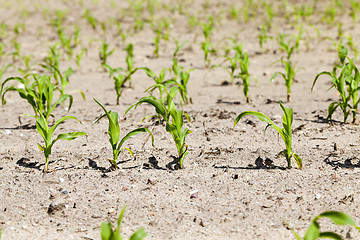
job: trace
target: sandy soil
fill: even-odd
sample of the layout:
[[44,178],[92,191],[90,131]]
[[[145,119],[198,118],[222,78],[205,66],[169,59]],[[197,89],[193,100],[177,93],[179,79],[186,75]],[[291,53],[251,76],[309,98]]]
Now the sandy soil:
[[[66,91],[74,95],[74,104],[69,114],[82,120],[82,125],[68,121],[58,129],[58,133],[69,131],[86,131],[89,137],[67,142],[57,142],[52,152],[50,168],[57,170],[47,174],[42,173],[44,158],[37,146],[41,139],[34,126],[35,120],[22,114],[32,114],[32,108],[14,92],[6,95],[7,103],[1,108],[0,155],[0,224],[3,239],[100,239],[100,223],[109,220],[115,222],[123,206],[128,203],[121,231],[126,238],[139,227],[144,227],[150,239],[296,239],[282,223],[287,222],[303,236],[312,218],[326,210],[336,210],[348,213],[359,223],[360,192],[359,125],[343,124],[341,112],[335,112],[333,125],[325,121],[328,104],[339,99],[334,89],[327,91],[331,83],[329,78],[321,78],[311,93],[311,86],[315,76],[322,71],[331,71],[337,56],[333,43],[324,37],[337,37],[337,23],[342,21],[344,34],[352,34],[354,41],[360,37],[358,20],[354,25],[347,12],[338,16],[333,24],[324,24],[319,15],[303,21],[305,33],[298,52],[292,58],[301,69],[297,72],[290,103],[286,103],[286,91],[284,82],[279,76],[273,84],[269,81],[273,72],[282,70],[281,64],[275,62],[285,55],[279,48],[275,40],[267,40],[262,52],[259,47],[257,27],[264,22],[265,15],[260,13],[247,23],[228,18],[226,13],[232,4],[239,8],[236,1],[213,1],[206,13],[202,10],[204,1],[186,1],[185,8],[189,14],[195,14],[203,22],[206,16],[222,17],[216,24],[211,38],[218,50],[217,56],[211,56],[211,64],[221,63],[225,48],[232,42],[223,39],[236,36],[250,56],[250,72],[253,77],[250,88],[251,103],[246,103],[241,84],[223,86],[222,82],[230,77],[222,68],[210,69],[205,67],[200,43],[203,39],[200,26],[189,31],[187,17],[176,10],[180,0],[167,5],[168,10],[158,10],[157,17],[167,16],[174,19],[170,31],[174,38],[188,42],[181,51],[181,65],[186,69],[194,68],[188,87],[193,104],[182,106],[193,120],[185,125],[193,131],[187,138],[190,153],[185,160],[185,169],[172,170],[169,166],[177,152],[170,135],[163,126],[155,126],[151,120],[140,123],[141,118],[155,113],[151,106],[143,105],[123,116],[126,109],[147,93],[143,91],[153,83],[144,73],[138,72],[133,75],[133,87],[125,89],[118,106],[112,78],[100,68],[99,52],[101,41],[105,39],[116,52],[109,57],[109,66],[126,68],[124,46],[131,41],[134,45],[134,67],[148,67],[158,74],[163,67],[170,67],[175,44],[173,40],[161,41],[159,58],[152,57],[154,33],[147,22],[143,30],[129,35],[124,44],[110,18],[121,19],[123,29],[129,29],[134,23],[132,16],[121,17],[128,4],[116,3],[114,7],[108,2],[84,1],[83,5],[69,1],[58,2],[38,1],[14,3],[2,0],[0,13],[9,30],[4,39],[6,53],[12,52],[13,28],[19,23],[24,22],[25,28],[17,38],[21,45],[21,54],[32,55],[32,71],[40,71],[39,64],[46,55],[49,47],[59,40],[50,23],[56,9],[67,10],[66,31],[73,32],[75,23],[79,26],[81,43],[88,51],[77,69],[74,60],[62,59],[62,69],[72,66],[76,70]],[[152,148],[145,135],[140,135],[125,143],[134,151],[135,159],[124,151],[119,155],[121,169],[109,172],[111,152],[107,134],[107,123],[105,119],[94,125],[93,121],[102,114],[102,109],[93,101],[93,97],[105,104],[108,109],[119,112],[122,135],[137,127],[144,126],[152,129],[157,149]],[[270,128],[263,134],[265,124],[250,116],[233,126],[236,116],[244,110],[260,111],[271,117],[277,124],[281,124],[282,113],[279,101],[294,109],[293,147],[303,160],[303,169],[286,169],[286,159],[276,156],[284,147],[281,137]],[[279,33],[296,34],[294,19],[287,21],[282,16],[275,16],[269,35],[275,36]],[[349,227],[334,227],[329,221],[321,221],[322,229],[335,230],[348,239],[360,239],[360,233]],[[106,23],[106,34],[99,26],[94,31],[84,17],[85,8],[89,8],[97,19]],[[55,110],[56,119],[67,114],[62,105]],[[2,77],[22,76],[12,68]],[[11,56],[2,56],[1,66],[12,62]],[[328,4],[318,5],[317,11],[322,12]],[[22,60],[15,60],[16,67],[24,67]],[[81,97],[78,88],[85,92],[86,102]],[[18,119],[21,115],[21,126]]]

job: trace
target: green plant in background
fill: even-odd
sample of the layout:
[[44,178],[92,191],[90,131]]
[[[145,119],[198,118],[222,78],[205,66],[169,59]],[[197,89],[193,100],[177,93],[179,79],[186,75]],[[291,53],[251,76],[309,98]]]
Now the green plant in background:
[[[343,65],[340,73],[337,78],[336,73],[324,71],[316,75],[311,90],[313,90],[315,84],[318,79],[321,75],[327,75],[331,77],[332,81],[332,87],[335,87],[339,94],[341,99],[339,101],[333,102],[329,105],[328,110],[328,114],[327,119],[331,121],[332,119],[332,115],[339,106],[342,111],[344,116],[344,124],[351,112],[353,115],[353,123],[357,122],[357,111],[360,100],[359,94],[358,93],[359,89],[360,75],[358,69],[350,58],[347,57],[345,58],[349,61]],[[350,101],[352,104],[351,106]]]
[[249,103],[250,101],[248,96],[250,80],[250,74],[248,70],[250,64],[248,55],[245,51],[240,59],[239,57],[240,71],[239,75],[237,76],[243,80],[243,91],[244,95],[246,98],[246,102]]
[[89,24],[90,24],[94,31],[95,29],[96,31],[97,22],[96,18],[92,16],[89,9],[86,9],[84,15],[84,16],[87,20]]
[[290,60],[294,50],[298,51],[303,32],[302,26],[300,26],[298,35],[294,36],[290,36],[290,37],[284,34],[279,34],[276,40],[280,46],[287,54],[286,58],[288,59],[286,60]]
[[103,40],[100,50],[99,57],[101,61],[101,66],[104,66],[102,65],[107,64],[107,58],[114,53],[116,49],[109,50],[109,44],[104,41]]
[[272,82],[276,77],[279,73],[282,76],[285,81],[285,85],[287,89],[287,99],[288,103],[290,101],[291,93],[291,87],[293,83],[295,76],[296,71],[295,70],[292,65],[290,61],[281,60],[281,61],[284,65],[284,68],[285,72],[275,72],[271,77],[270,81]]
[[214,27],[215,25],[213,16],[210,16],[207,25],[206,23],[202,23],[201,25],[203,29],[204,40],[201,44],[201,47],[204,53],[204,58],[206,66],[209,66],[210,64],[209,54],[211,53],[215,53],[216,51],[213,47],[211,43],[211,34],[214,30]]
[[[109,122],[108,132],[109,136],[109,140],[112,147],[113,153],[113,159],[108,159],[112,166],[116,169],[118,169],[117,161],[118,159],[119,154],[122,150],[122,146],[126,140],[127,140],[131,137],[140,133],[148,133],[151,135],[152,139],[152,144],[154,147],[154,138],[151,132],[146,128],[138,128],[134,130],[131,131],[127,134],[120,140],[120,128],[118,120],[118,114],[117,112],[107,111],[105,107],[99,102],[94,98],[94,101],[99,104],[102,109],[104,110],[105,114],[98,118],[94,123],[98,122],[101,119],[106,116]],[[124,148],[129,151],[129,152],[133,157],[133,152],[128,148]]]
[[49,156],[50,156],[53,145],[59,140],[73,140],[80,136],[84,136],[88,134],[84,132],[76,132],[64,133],[60,134],[55,138],[53,140],[53,136],[54,132],[59,125],[66,120],[71,119],[77,120],[81,123],[76,117],[72,116],[67,116],[63,117],[56,121],[54,125],[50,128],[47,120],[42,113],[39,113],[39,115],[36,119],[36,126],[37,130],[42,137],[44,141],[44,145],[38,144],[39,149],[44,152],[44,155],[46,160],[43,172],[49,172],[49,167],[48,169],[49,161]]
[[127,53],[126,59],[127,67],[127,72],[129,76],[129,83],[131,87],[131,76],[134,72],[133,61],[134,56],[133,51],[134,47],[132,43],[131,43],[127,45],[125,49]]
[[25,75],[30,72],[31,68],[30,66],[31,64],[31,60],[33,57],[33,55],[24,55],[19,58],[23,61],[25,69],[24,67],[24,69],[22,68],[18,68],[18,70],[21,74]]
[[165,91],[166,93],[166,89],[164,90],[164,88],[168,87],[171,84],[176,84],[176,81],[173,79],[168,80],[164,80],[165,78],[165,73],[170,70],[167,68],[163,68],[160,73],[159,75],[155,74],[153,71],[146,67],[138,67],[140,68],[136,68],[136,70],[144,70],[148,77],[149,77],[155,81],[154,85],[153,85],[146,90],[150,93],[151,93],[156,89],[160,90],[159,91],[159,94],[160,102],[164,104],[165,100],[164,95],[163,97],[164,91]]
[[263,46],[267,39],[272,39],[272,37],[268,35],[268,27],[265,25],[261,25],[258,30],[259,30],[258,39],[259,37],[259,43],[261,51],[263,50]]
[[13,63],[15,63],[17,59],[19,59],[21,56],[20,52],[21,46],[21,44],[15,40],[12,41],[12,42],[14,49],[14,51],[9,54],[13,57],[12,58]]
[[[108,223],[102,222],[101,225],[101,239],[104,240],[123,240],[123,239],[120,233],[121,233],[121,228],[120,230],[121,222],[126,208],[126,204],[122,210],[117,221],[117,226],[114,231],[114,227],[113,224],[109,221]],[[140,240],[144,239],[147,235],[143,228],[140,228],[130,236],[129,240]]]
[[[66,86],[69,84],[69,80],[70,76],[74,73],[74,70],[72,68],[68,68],[67,70],[62,73],[59,69],[59,68],[49,63],[47,64],[42,64],[40,65],[46,69],[51,70],[49,71],[53,74],[54,82],[55,80],[54,84],[58,87],[57,88],[60,92],[61,95],[64,95]],[[82,93],[83,98],[84,98],[84,94]]]
[[342,226],[347,225],[352,226],[359,231],[360,231],[360,227],[356,224],[352,217],[342,212],[336,211],[326,211],[328,212],[324,212],[317,216],[313,219],[311,224],[308,228],[305,234],[304,238],[302,238],[295,232],[293,228],[288,226],[289,225],[285,223],[293,233],[297,240],[315,240],[321,238],[326,238],[331,239],[340,240],[344,239],[338,234],[333,232],[321,232],[320,230],[320,226],[318,220],[321,218],[327,218],[331,220],[334,224]]
[[[234,57],[226,56],[224,61],[221,64],[215,65],[210,66],[213,68],[218,67],[220,67],[227,71],[227,72],[230,76],[231,81],[229,82],[232,84],[234,83],[235,73],[236,68],[237,70],[238,64],[238,59]],[[227,62],[231,63],[230,64],[230,68],[226,66],[222,65]]]
[[280,105],[283,111],[283,128],[281,128],[273,123],[273,122],[270,118],[263,114],[259,112],[251,111],[245,111],[238,115],[234,123],[234,128],[240,119],[248,115],[252,115],[256,117],[261,121],[267,122],[268,124],[265,129],[265,132],[268,127],[271,127],[277,131],[281,136],[284,142],[286,149],[285,149],[278,154],[279,155],[284,154],[286,158],[288,166],[288,168],[291,168],[291,160],[293,156],[300,170],[302,167],[302,161],[300,157],[296,153],[292,151],[292,133],[293,113],[293,109],[284,107],[284,106],[280,101]]
[[[25,78],[16,77],[12,77],[8,78],[1,84],[2,102],[3,106],[6,102],[5,97],[6,93],[10,91],[14,91],[18,92],[21,98],[26,99],[28,103],[32,106],[34,112],[37,117],[41,114],[45,117],[46,122],[48,122],[49,117],[52,116],[52,113],[59,104],[63,103],[67,99],[69,99],[68,112],[72,106],[73,98],[71,95],[65,94],[61,95],[53,104],[54,96],[54,91],[56,87],[51,81],[50,76],[46,75],[31,74],[24,77]],[[10,81],[16,81],[23,86],[16,87],[14,86],[5,87],[5,85]],[[28,79],[30,76],[33,78],[33,83]]]
[[80,68],[80,64],[83,57],[86,52],[87,54],[87,49],[85,48],[81,48],[80,52],[77,54],[76,55],[76,59],[75,61],[78,68]]
[[[0,68],[0,83],[3,82],[1,81],[3,76],[9,68],[10,67],[14,67],[14,65],[12,64],[8,64],[4,66],[5,67]],[[1,96],[1,91],[0,94]]]
[[183,168],[183,162],[185,157],[188,153],[188,146],[185,140],[187,135],[192,132],[187,128],[183,129],[183,119],[184,115],[190,122],[189,116],[182,110],[177,110],[174,101],[174,99],[178,92],[178,87],[172,87],[169,92],[164,88],[167,93],[166,100],[166,104],[162,102],[154,96],[149,96],[141,98],[138,102],[132,105],[125,111],[125,116],[129,110],[143,103],[147,103],[155,107],[155,110],[159,117],[163,119],[166,124],[166,131],[171,134],[175,143],[178,152],[177,163],[176,167]]

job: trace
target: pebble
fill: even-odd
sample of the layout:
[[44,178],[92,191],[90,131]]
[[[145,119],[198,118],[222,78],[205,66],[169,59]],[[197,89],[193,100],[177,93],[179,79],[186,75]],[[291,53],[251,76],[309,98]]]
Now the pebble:
[[64,182],[64,178],[61,178],[60,176],[59,181],[60,183]]
[[108,214],[111,214],[115,212],[115,209],[113,208],[109,208],[108,210]]

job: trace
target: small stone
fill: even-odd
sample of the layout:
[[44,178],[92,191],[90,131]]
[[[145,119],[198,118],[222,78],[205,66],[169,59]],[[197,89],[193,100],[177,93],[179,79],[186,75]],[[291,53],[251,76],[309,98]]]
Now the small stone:
[[108,210],[108,214],[113,214],[115,211],[115,209],[113,208],[109,208]]
[[194,190],[189,192],[190,196],[190,199],[195,198],[199,197],[198,196],[198,190]]
[[59,181],[60,183],[64,182],[64,178],[61,178],[60,176]]

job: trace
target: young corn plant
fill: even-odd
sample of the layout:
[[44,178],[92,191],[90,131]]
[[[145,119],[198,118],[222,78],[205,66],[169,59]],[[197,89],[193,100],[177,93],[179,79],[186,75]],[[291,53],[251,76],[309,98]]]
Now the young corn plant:
[[[120,228],[122,219],[125,212],[126,206],[127,205],[125,205],[122,210],[117,221],[117,226],[114,230],[114,228],[113,224],[109,221],[108,223],[102,222],[101,225],[101,239],[104,240],[123,240],[123,238],[121,235],[121,230]],[[147,235],[143,228],[140,228],[130,236],[129,240],[143,240]]]
[[265,43],[267,40],[268,39],[272,39],[272,37],[268,35],[268,29],[267,25],[261,25],[258,30],[259,30],[259,34],[258,34],[260,50],[263,51],[263,47]]
[[[106,116],[109,122],[108,133],[109,137],[109,141],[112,147],[113,155],[113,159],[108,159],[108,160],[111,164],[111,165],[114,169],[118,169],[119,168],[117,163],[119,154],[121,152],[123,144],[127,140],[131,137],[136,135],[140,133],[149,133],[151,136],[152,140],[152,144],[154,147],[154,138],[151,132],[146,128],[138,128],[134,130],[131,131],[127,134],[120,140],[120,126],[118,120],[118,113],[116,112],[109,111],[99,102],[94,98],[94,101],[104,110],[105,114],[98,118],[94,123],[98,122],[101,119]],[[130,153],[133,157],[133,153],[131,149],[127,148],[124,148]]]
[[132,43],[131,43],[127,45],[125,49],[127,53],[126,59],[127,67],[127,73],[129,76],[129,83],[131,87],[131,76],[134,72],[133,61],[134,56],[133,51],[134,47]]
[[243,91],[244,95],[246,98],[246,102],[249,103],[250,101],[250,100],[248,96],[250,81],[250,74],[248,70],[250,64],[248,55],[245,51],[240,59],[239,57],[240,71],[240,72],[238,75],[238,77],[242,79],[243,83]]
[[210,64],[209,54],[211,53],[215,53],[216,51],[213,47],[211,43],[211,33],[213,32],[214,28],[215,25],[213,16],[212,15],[209,19],[208,24],[202,23],[203,32],[204,38],[204,42],[201,43],[201,47],[204,53],[204,58],[206,66],[209,66]]
[[287,90],[287,102],[291,101],[290,100],[291,94],[291,87],[293,83],[295,77],[296,71],[292,65],[293,64],[289,61],[282,60],[280,61],[284,64],[285,72],[275,72],[271,77],[270,82],[272,82],[276,77],[279,73],[282,76],[285,81],[285,85]]
[[268,127],[271,127],[277,131],[281,136],[284,142],[286,148],[277,155],[284,154],[286,158],[287,162],[288,168],[291,168],[291,159],[294,158],[300,170],[302,167],[302,160],[292,149],[292,133],[293,113],[293,109],[284,107],[284,106],[280,101],[280,105],[283,111],[283,128],[279,127],[280,126],[275,125],[271,119],[265,115],[259,112],[251,111],[245,111],[238,115],[234,123],[234,128],[240,119],[248,115],[252,115],[256,117],[260,120],[268,123],[265,129],[265,132]]
[[101,66],[104,66],[102,65],[107,64],[107,61],[108,57],[114,53],[116,49],[109,50],[109,44],[104,41],[103,40],[100,50],[99,57],[101,61]]
[[[342,240],[343,238],[338,234],[334,232],[324,232],[320,231],[320,225],[318,221],[321,218],[327,218],[331,220],[334,224],[341,226],[347,225],[352,226],[359,231],[360,231],[360,227],[358,226],[357,225],[353,218],[347,214],[337,211],[326,211],[328,212],[324,212],[317,216],[313,219],[311,224],[308,228],[305,234],[304,238],[301,238],[299,234],[295,232],[293,228],[288,226],[296,238],[298,240],[314,240],[326,238],[329,239]],[[289,225],[287,224],[285,223],[285,225]]]
[[36,126],[37,130],[42,137],[44,141],[44,144],[38,144],[39,149],[43,152],[46,160],[44,167],[44,173],[49,172],[49,156],[50,156],[53,145],[59,140],[73,140],[80,136],[85,136],[88,134],[84,132],[76,132],[64,133],[60,134],[55,138],[53,138],[53,135],[56,129],[60,124],[66,120],[71,119],[77,120],[77,121],[81,123],[76,117],[72,116],[67,116],[63,117],[56,121],[54,125],[51,127],[49,127],[48,121],[42,113],[41,114],[40,112],[38,117],[36,117]]
[[[36,116],[39,118],[40,114],[44,116],[47,123],[52,113],[58,105],[64,102],[69,98],[68,112],[72,106],[73,98],[71,95],[65,94],[61,95],[54,103],[54,91],[56,87],[51,81],[50,76],[46,75],[31,74],[24,77],[25,78],[16,77],[12,77],[8,78],[2,83],[0,92],[2,93],[1,97],[3,106],[6,103],[5,96],[7,92],[11,91],[15,91],[19,93],[20,97],[26,100],[32,107]],[[6,84],[11,81],[16,81],[23,86],[17,87],[13,86],[5,87]],[[28,79],[29,77],[33,77],[33,83]]]
[[320,76],[327,75],[331,77],[332,83],[332,87],[335,87],[340,95],[340,100],[335,102],[331,103],[328,108],[328,114],[327,119],[331,121],[333,113],[339,106],[342,111],[344,116],[343,120],[344,124],[351,112],[353,114],[353,118],[352,123],[356,123],[357,119],[357,111],[360,100],[359,94],[358,93],[359,89],[360,75],[358,69],[350,58],[346,57],[349,61],[343,65],[340,73],[337,78],[336,73],[324,71],[318,74],[315,78],[311,89],[313,90],[315,84]]
[[141,98],[138,102],[132,105],[125,111],[125,116],[129,110],[143,103],[147,103],[153,106],[155,110],[159,117],[163,119],[166,124],[166,131],[171,134],[175,143],[178,152],[177,163],[176,168],[182,168],[184,167],[183,163],[185,158],[188,153],[188,146],[186,143],[186,136],[192,132],[187,128],[183,129],[183,121],[184,115],[190,122],[189,116],[181,110],[177,110],[174,101],[174,99],[178,92],[178,87],[172,87],[169,92],[164,88],[167,93],[166,100],[166,104],[162,102],[154,96],[149,96]]
[[302,28],[300,28],[299,31],[298,35],[294,37],[295,36],[292,36],[287,39],[286,40],[287,36],[284,34],[279,34],[277,40],[282,50],[283,49],[287,54],[287,56],[286,57],[289,62],[290,60],[292,55],[294,51],[294,50],[298,51],[303,32]]

